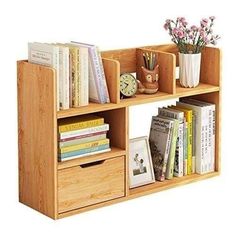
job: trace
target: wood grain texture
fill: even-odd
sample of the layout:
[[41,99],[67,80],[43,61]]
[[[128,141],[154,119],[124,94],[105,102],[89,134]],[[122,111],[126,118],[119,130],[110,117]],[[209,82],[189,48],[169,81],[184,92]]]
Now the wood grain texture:
[[160,51],[170,53],[175,55],[176,59],[176,66],[180,65],[179,64],[179,59],[178,61],[179,55],[178,57],[179,50],[177,46],[175,45],[177,44],[165,44],[161,45],[154,45],[141,47],[144,49],[147,49]]
[[136,61],[137,65],[136,69],[137,73],[137,78],[140,79],[141,77],[141,66],[144,66],[143,56],[143,52],[150,52],[155,53],[157,59],[157,63],[159,66],[159,81],[158,79],[159,85],[159,91],[168,93],[172,94],[175,93],[175,85],[176,83],[175,78],[176,58],[174,54],[159,51],[151,49],[143,49],[141,48],[136,50],[136,57],[137,57]]
[[106,80],[110,98],[110,101],[113,103],[119,103],[120,101],[120,87],[119,89],[120,82],[119,84],[120,78],[120,65],[119,61],[111,59],[104,58],[102,59],[105,73]]
[[124,179],[125,165],[124,156],[116,157],[117,158],[108,159],[101,163],[87,167],[78,166],[61,170],[59,170],[58,175],[58,189],[59,211],[60,213],[74,209],[87,206],[117,198],[124,196],[125,186],[125,177]]
[[216,48],[209,47],[205,47],[202,52],[201,59],[201,63],[200,80],[202,83],[206,83],[217,86],[221,86],[221,61],[221,53],[220,49]]
[[23,61],[19,61],[17,65],[18,72],[17,76],[18,94],[18,134],[19,156],[19,201],[27,205],[52,218],[57,218],[57,196],[56,192],[57,180],[57,133],[56,104],[56,86],[54,70],[43,66],[33,64]]
[[116,60],[120,62],[120,73],[129,73],[136,72],[136,48],[129,48],[127,49],[122,49],[106,51],[101,52],[102,57],[104,58],[108,58]]
[[158,192],[170,189],[176,187],[192,183],[210,178],[220,175],[219,174],[218,172],[212,172],[212,173],[201,175],[195,174],[189,175],[179,178],[174,178],[171,180],[167,180],[164,182],[156,182],[152,184],[147,185],[132,189],[129,195],[128,196],[108,201],[82,208],[69,211],[64,213],[60,213],[57,218],[62,218],[87,211],[114,204],[133,199],[139,197]]
[[156,102],[164,100],[172,99],[194,95],[198,94],[209,93],[217,91],[219,91],[220,88],[218,86],[214,86],[209,84],[201,83],[195,88],[187,88],[181,87],[178,81],[177,80],[176,87],[176,93],[174,94],[169,94],[164,92],[160,92],[160,91],[155,94],[136,94],[135,97],[130,98],[126,99],[122,99],[121,98],[120,103],[116,104],[111,103],[105,104],[101,104],[91,103],[87,106],[77,108],[73,108],[66,110],[58,111],[57,113],[57,117],[58,119],[75,116],[85,114],[104,111],[113,110],[119,108],[123,108],[129,106],[143,104],[152,102]]
[[112,146],[117,147],[123,149],[123,150],[127,150],[127,139],[128,129],[127,122],[128,122],[126,114],[126,109],[124,108],[121,108],[113,110],[98,113],[98,116],[104,117],[104,121],[109,124],[109,128],[108,135],[107,135],[110,140],[111,147]]
[[111,147],[111,151],[99,154],[97,154],[85,157],[77,158],[75,159],[62,162],[59,162],[58,165],[58,170],[71,167],[76,166],[81,164],[93,162],[97,160],[104,160],[120,156],[126,155],[126,151],[122,149],[115,147]]

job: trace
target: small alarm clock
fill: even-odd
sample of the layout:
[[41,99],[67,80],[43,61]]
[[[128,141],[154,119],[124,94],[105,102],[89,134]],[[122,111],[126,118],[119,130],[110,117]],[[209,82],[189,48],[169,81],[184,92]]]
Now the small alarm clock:
[[121,98],[126,98],[134,96],[137,91],[137,89],[138,87],[136,78],[131,74],[129,73],[123,73],[125,74],[121,74],[120,79],[120,90]]

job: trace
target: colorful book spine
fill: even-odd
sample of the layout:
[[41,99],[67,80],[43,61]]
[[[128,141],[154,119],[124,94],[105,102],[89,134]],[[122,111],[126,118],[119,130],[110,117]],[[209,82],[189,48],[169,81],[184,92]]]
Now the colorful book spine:
[[[76,42],[71,42],[75,45],[86,47],[88,48],[90,64],[91,67],[90,72],[91,79],[94,80],[94,83],[90,83],[96,86],[95,87],[95,88],[89,86],[89,90],[91,88],[93,92],[94,90],[98,91],[97,92],[99,103],[105,103],[110,102],[110,100],[107,85],[104,70],[100,52],[99,52],[98,48],[94,45]],[[92,99],[91,102],[94,98],[92,95]],[[88,92],[91,94],[91,91]]]
[[183,163],[184,159],[183,152],[183,142],[184,134],[183,136],[184,128],[184,123],[183,125],[184,119],[184,113],[180,111],[176,110],[172,107],[167,107],[169,108],[159,108],[158,110],[158,114],[162,116],[171,118],[176,119],[179,121],[179,127],[177,140],[176,145],[175,157],[174,170],[174,176],[177,177],[182,177],[183,175]]
[[178,102],[176,108],[184,112],[185,118],[188,124],[188,130],[187,147],[188,156],[187,163],[187,171],[188,175],[191,174],[192,174],[192,110],[186,108]]
[[163,181],[165,180],[165,176],[168,159],[168,158],[170,151],[172,133],[173,125],[174,122],[169,120],[168,119],[156,116],[153,116],[151,126],[149,138],[150,148],[152,158],[155,177],[155,179],[159,181]]
[[86,143],[79,144],[71,146],[65,147],[63,147],[59,149],[59,153],[63,154],[64,153],[77,151],[83,149],[87,149],[98,146],[109,144],[109,139],[104,139],[102,140],[94,141]]
[[[60,125],[59,123],[59,133],[71,131],[87,128],[97,126],[104,124],[104,118],[100,117],[90,116],[92,117],[88,117],[88,119],[82,120],[78,119],[78,121],[72,119],[70,120],[67,119],[70,122],[65,123],[63,125],[63,121]],[[70,121],[71,121],[72,121],[71,124]]]
[[96,134],[88,136],[83,138],[68,140],[69,141],[60,142],[58,143],[59,147],[60,148],[76,145],[84,143],[86,143],[94,141],[102,140],[106,138],[106,132],[102,132],[102,134]]
[[75,107],[75,106],[77,102],[75,101],[76,99],[75,88],[77,73],[77,66],[76,68],[77,60],[77,52],[76,48],[73,47],[68,45],[69,49],[70,57],[70,107]]
[[109,124],[102,124],[104,125],[100,125],[92,127],[82,129],[78,130],[71,131],[60,133],[59,134],[59,140],[62,141],[68,141],[70,140],[82,138],[94,135],[95,133],[102,132],[107,132],[109,129]]
[[109,145],[110,144],[104,144],[106,145],[102,145],[89,148],[85,149],[77,150],[78,151],[69,152],[61,154],[58,155],[59,160],[62,161],[63,159],[67,159],[67,161],[69,157],[72,158],[72,157],[75,158],[83,156],[81,155],[86,156],[83,154],[95,154],[94,152],[106,150],[110,148]]
[[169,155],[167,165],[165,177],[167,179],[172,179],[174,174],[174,168],[175,158],[176,146],[178,134],[179,126],[179,121],[175,119],[170,119],[174,122],[173,124],[171,140],[170,152]]
[[80,47],[79,49],[80,53],[79,52],[80,58],[80,95],[80,102],[79,100],[80,106],[85,106],[89,104],[89,83],[88,66],[88,49],[84,47]]
[[184,124],[184,144],[183,142],[184,146],[183,151],[184,156],[183,167],[183,174],[184,176],[188,174],[188,170],[187,172],[188,168],[187,169],[188,165],[187,163],[188,159],[188,149],[187,151],[188,145],[188,122],[185,121]]

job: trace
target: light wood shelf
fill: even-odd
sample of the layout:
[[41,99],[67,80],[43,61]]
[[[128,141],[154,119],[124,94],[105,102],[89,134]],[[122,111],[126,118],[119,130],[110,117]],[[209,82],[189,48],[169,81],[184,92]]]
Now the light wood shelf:
[[167,100],[183,97],[192,96],[194,95],[207,93],[218,92],[220,89],[220,87],[204,83],[200,83],[196,88],[185,88],[181,87],[178,81],[176,83],[176,91],[174,94],[170,94],[163,92],[159,92],[156,94],[152,94],[148,95],[144,94],[136,94],[135,97],[126,99],[121,99],[119,103],[116,104],[112,103],[103,104],[91,103],[87,106],[76,108],[71,108],[67,110],[62,110],[57,112],[57,118],[59,119],[74,116],[91,113],[109,110],[136,105]]
[[82,164],[87,163],[88,163],[100,160],[104,160],[116,157],[123,156],[127,154],[126,150],[122,150],[121,148],[113,147],[111,147],[111,151],[99,154],[98,154],[87,156],[80,158],[75,159],[61,162],[58,163],[58,170],[68,168]]
[[[102,52],[103,62],[111,103],[107,104],[99,104],[91,103],[87,106],[60,111],[56,111],[56,78],[55,70],[51,68],[29,63],[25,60],[18,61],[17,68],[18,102],[18,131],[19,153],[19,201],[32,208],[54,219],[60,218],[100,207],[109,205],[186,184],[216,176],[220,174],[220,162],[221,102],[221,53],[219,49],[207,47],[202,52],[200,83],[196,88],[183,88],[175,78],[175,70],[178,65],[177,49],[176,45],[154,45],[142,47],[116,50]],[[129,189],[129,106],[180,98],[182,97],[191,97],[216,104],[215,149],[215,172],[204,175],[195,174],[142,186],[134,189]],[[105,122],[110,124],[108,135],[112,151],[104,153],[62,162],[57,161],[58,152],[57,148],[58,142],[58,120],[74,116],[79,116],[90,113],[94,113],[104,118]],[[150,95],[138,94],[133,98],[125,99],[120,99],[119,88],[119,75],[124,72],[136,73],[138,79],[140,75],[141,57],[144,51],[151,51],[157,55],[160,68],[160,85],[158,93]]]

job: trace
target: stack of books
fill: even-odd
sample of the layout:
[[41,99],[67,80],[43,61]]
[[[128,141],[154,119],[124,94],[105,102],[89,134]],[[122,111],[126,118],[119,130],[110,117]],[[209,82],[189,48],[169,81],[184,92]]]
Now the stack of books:
[[181,177],[185,175],[189,175],[193,173],[204,174],[214,171],[215,161],[215,104],[205,102],[193,99],[189,99],[185,98],[176,103],[176,105],[162,108],[159,108],[157,116],[153,116],[150,131],[149,140],[152,157],[155,176],[156,180],[163,181],[166,179],[171,179],[174,177]]
[[110,101],[101,55],[97,46],[88,44],[72,42],[64,44],[59,43],[53,44],[33,42],[28,44],[28,60],[29,62],[51,67],[56,70],[57,98],[57,110],[61,110],[88,105],[90,101],[98,103],[109,103]]
[[59,120],[58,130],[59,134],[58,149],[58,161],[64,161],[72,159],[100,153],[107,152],[111,150],[109,140],[107,137],[107,133],[109,129],[109,124],[104,123],[104,118],[93,115],[86,115],[78,117],[72,118],[68,118],[63,120]]

